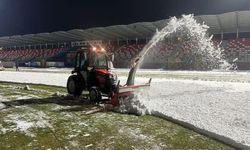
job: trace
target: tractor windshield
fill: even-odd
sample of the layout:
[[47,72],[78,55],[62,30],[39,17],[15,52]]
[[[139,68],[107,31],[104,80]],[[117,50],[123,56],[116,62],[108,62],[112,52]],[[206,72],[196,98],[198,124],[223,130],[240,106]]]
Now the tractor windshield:
[[107,54],[101,53],[91,53],[93,54],[90,60],[90,66],[92,66],[96,68],[105,69],[110,68],[110,66],[108,62],[109,61],[106,55]]
[[96,55],[95,66],[95,67],[100,68],[108,68],[108,65],[106,56],[107,55],[103,54],[100,53]]

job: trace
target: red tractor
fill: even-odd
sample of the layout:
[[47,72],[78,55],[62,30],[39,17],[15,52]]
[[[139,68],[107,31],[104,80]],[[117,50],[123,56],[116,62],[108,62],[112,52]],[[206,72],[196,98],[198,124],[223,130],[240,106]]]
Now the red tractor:
[[132,92],[139,87],[145,86],[149,86],[150,82],[145,85],[140,85],[134,86],[134,77],[135,73],[133,67],[130,71],[126,86],[120,86],[120,81],[118,81],[117,76],[114,72],[111,71],[112,66],[112,62],[114,58],[114,54],[109,54],[102,48],[98,48],[94,47],[92,48],[85,48],[77,51],[76,56],[75,67],[73,71],[72,70],[72,75],[68,78],[67,85],[67,89],[69,94],[76,96],[80,96],[83,90],[89,91],[89,95],[90,101],[95,102],[100,102],[103,96],[109,98],[114,106],[120,105],[118,100],[120,96],[127,96]]

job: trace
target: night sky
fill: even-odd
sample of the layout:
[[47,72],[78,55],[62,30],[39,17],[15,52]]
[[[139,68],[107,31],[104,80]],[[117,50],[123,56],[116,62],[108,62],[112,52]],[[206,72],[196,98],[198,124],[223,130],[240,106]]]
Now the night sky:
[[84,28],[115,25],[122,24],[127,24],[144,21],[154,21],[169,18],[169,16],[179,16],[182,14],[187,14],[192,13],[196,15],[201,15],[222,13],[240,10],[250,10],[250,0],[171,0],[115,0],[0,0],[0,36],[46,32],[50,32],[62,30],[68,30],[77,28],[86,29]]

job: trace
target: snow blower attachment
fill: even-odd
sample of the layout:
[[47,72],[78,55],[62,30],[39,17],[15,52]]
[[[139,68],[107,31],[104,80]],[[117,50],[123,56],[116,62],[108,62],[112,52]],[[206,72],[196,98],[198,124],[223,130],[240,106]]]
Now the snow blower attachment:
[[124,86],[120,86],[120,81],[118,81],[117,88],[117,89],[114,94],[112,98],[111,97],[111,102],[114,107],[119,106],[120,99],[121,100],[123,100],[127,98],[133,98],[136,91],[143,89],[141,88],[149,87],[151,83],[152,78],[149,79],[148,83],[141,85],[135,85],[134,83],[136,71],[137,71],[139,63],[139,58],[134,61],[134,65],[131,68],[129,72],[129,73],[126,84]]
[[81,48],[77,51],[76,56],[75,66],[71,76],[68,79],[67,83],[67,87],[68,93],[74,96],[80,96],[83,90],[89,91],[89,97],[90,101],[95,102],[99,102],[103,100],[102,97],[108,97],[114,107],[119,105],[119,99],[122,98],[133,97],[134,92],[144,87],[150,87],[151,78],[149,82],[143,85],[134,85],[136,71],[139,65],[139,59],[134,60],[134,64],[130,69],[128,78],[126,84],[123,86],[120,85],[120,81],[118,81],[117,76],[114,72],[111,71],[112,66],[112,62],[114,58],[114,54],[108,54],[104,48],[89,47],[87,48]]

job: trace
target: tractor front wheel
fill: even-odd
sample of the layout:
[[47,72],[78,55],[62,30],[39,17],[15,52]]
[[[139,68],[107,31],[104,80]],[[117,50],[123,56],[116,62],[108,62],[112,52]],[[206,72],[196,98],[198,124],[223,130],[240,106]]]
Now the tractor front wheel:
[[85,83],[82,83],[80,77],[76,75],[72,75],[68,78],[67,85],[67,90],[69,94],[76,96],[80,96],[82,92],[83,88],[82,87],[84,86],[80,85]]
[[100,102],[102,98],[101,95],[100,91],[95,87],[92,87],[89,91],[89,97],[91,102],[95,102],[96,103]]

